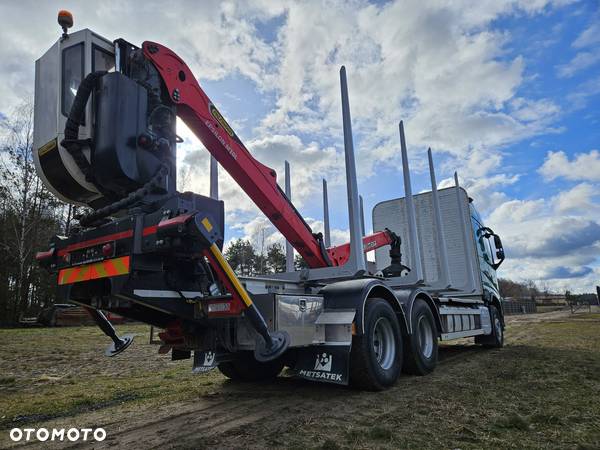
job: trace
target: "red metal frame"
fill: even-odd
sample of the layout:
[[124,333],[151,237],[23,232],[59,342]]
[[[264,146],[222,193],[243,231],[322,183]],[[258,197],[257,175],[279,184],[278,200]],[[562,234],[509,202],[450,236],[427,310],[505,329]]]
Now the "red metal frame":
[[226,289],[232,296],[232,308],[231,306],[232,313],[240,312],[246,308],[243,301],[237,293],[237,291],[229,279],[223,268],[215,258],[209,249],[205,249],[202,253],[208,260],[211,266],[216,273],[218,279],[222,282]]
[[41,261],[45,259],[50,258],[54,256],[55,249],[53,248],[49,249],[51,250],[45,251],[37,252],[35,258],[37,261]]
[[[380,231],[370,235],[363,237],[363,248],[365,253],[387,245],[392,244],[393,240],[388,231]],[[346,263],[350,256],[350,243],[346,243],[341,245],[328,248],[327,250],[330,258],[336,266],[341,266]]]
[[[207,149],[262,211],[305,260],[310,268],[344,265],[350,256],[350,248],[348,244],[324,250],[321,239],[317,237],[277,184],[277,175],[274,170],[262,164],[253,157],[202,89],[188,66],[171,50],[161,44],[145,41],[142,46],[145,55],[156,67],[173,101],[177,106],[177,114],[202,142]],[[391,243],[391,237],[384,231],[363,238],[365,252]]]
[[164,219],[159,222],[157,226],[157,230],[162,230],[166,228],[172,227],[183,226],[186,222],[192,218],[194,214],[182,214],[184,215],[179,215],[169,219]]

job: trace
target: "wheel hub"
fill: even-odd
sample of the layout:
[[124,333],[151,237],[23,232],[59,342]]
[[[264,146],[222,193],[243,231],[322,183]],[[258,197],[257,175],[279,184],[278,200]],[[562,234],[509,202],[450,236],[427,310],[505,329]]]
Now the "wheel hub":
[[433,334],[431,325],[425,316],[420,316],[417,326],[417,330],[420,350],[422,355],[428,359],[432,357],[434,344],[433,339]]
[[374,328],[373,337],[372,348],[378,364],[384,369],[386,370],[392,367],[396,354],[396,344],[392,326],[389,320],[384,317],[380,317],[375,324]]

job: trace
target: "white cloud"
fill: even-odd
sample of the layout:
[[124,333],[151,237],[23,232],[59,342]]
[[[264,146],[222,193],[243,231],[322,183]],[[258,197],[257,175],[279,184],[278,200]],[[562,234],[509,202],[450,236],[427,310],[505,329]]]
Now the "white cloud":
[[[271,245],[277,243],[285,246],[285,239],[266,218],[261,216],[257,217],[256,216],[244,222],[239,222],[231,228],[241,231],[240,236],[228,240],[225,247],[229,245],[233,239],[241,238],[251,242],[259,252],[264,251]],[[349,230],[334,228],[330,230],[332,246],[344,244],[349,241]],[[314,219],[309,217],[305,219],[307,223],[311,228],[314,233],[323,233],[324,229],[323,221]]]
[[438,151],[449,152],[459,158],[472,151],[485,151],[549,130],[549,122],[556,117],[559,108],[549,100],[521,99],[522,106],[512,112],[510,103],[522,80],[524,62],[521,57],[505,59],[504,47],[511,36],[487,28],[488,23],[502,15],[517,11],[536,13],[549,6],[550,2],[452,2],[441,7],[417,1],[387,3],[380,7],[374,5],[330,3],[327,8],[307,8],[292,3],[287,10],[287,20],[280,33],[282,37],[278,51],[281,63],[270,83],[277,89],[279,99],[275,108],[263,121],[261,130],[282,133],[307,132],[327,135],[340,134],[340,112],[337,70],[344,63],[348,69],[350,95],[361,177],[371,176],[378,165],[397,165],[397,121],[405,118],[408,141],[414,148],[431,146]]
[[[283,190],[285,180],[283,175],[285,159],[290,163],[292,200],[299,209],[308,201],[317,198],[321,201],[322,178],[326,178],[331,184],[339,183],[344,171],[343,156],[332,147],[322,149],[316,142],[303,143],[300,138],[294,135],[272,135],[266,138],[247,141],[247,147],[253,156],[262,164],[274,169],[278,175],[277,182]],[[179,163],[180,173],[179,188],[206,194],[209,188],[209,180],[208,175],[210,154],[182,123],[177,132],[184,138],[185,142],[179,149]],[[221,167],[219,173],[219,197],[224,200],[229,211],[257,212],[258,210],[237,184]]]
[[597,46],[600,44],[600,15],[597,15],[592,18],[592,23],[583,31],[579,35],[572,44],[572,47],[580,50],[568,63],[557,66],[557,73],[559,77],[566,78],[574,76],[575,74],[600,62],[600,47]]
[[568,78],[573,76],[577,73],[590,67],[600,62],[600,48],[589,51],[578,52],[568,63],[557,66],[557,72],[559,77],[564,78]]
[[586,183],[580,183],[572,188],[572,189],[561,192],[554,197],[555,206],[555,210],[560,213],[567,213],[573,211],[577,211],[588,210],[591,214],[595,211],[600,212],[600,203],[597,201],[600,196],[599,186]]
[[278,183],[284,187],[284,163],[286,159],[290,163],[291,173],[291,186],[293,203],[301,207],[308,199],[320,198],[322,178],[326,178],[331,184],[338,184],[342,181],[344,173],[344,159],[342,154],[332,147],[321,147],[317,142],[309,142],[305,143],[298,137],[294,135],[271,135],[267,137],[251,140],[246,144],[252,153],[261,163],[274,168],[279,175]]
[[548,199],[516,200],[508,200],[498,206],[487,218],[487,223],[502,236],[507,258],[500,270],[500,276],[522,281],[530,279],[548,285],[552,290],[563,291],[568,288],[572,291],[587,292],[593,290],[598,272],[597,256],[600,251],[600,223],[598,219],[598,203],[592,199],[597,195],[597,190],[587,183],[581,183]]
[[574,159],[570,160],[568,156],[562,151],[548,152],[543,164],[538,171],[542,175],[551,180],[561,177],[570,180],[577,180],[600,181],[600,151],[596,150],[592,150],[587,153],[580,153],[575,155]]
[[579,109],[585,108],[591,99],[600,93],[600,76],[589,79],[582,83],[573,91],[567,96],[567,100],[570,106],[570,111],[575,111]]
[[521,200],[510,200],[505,202],[497,207],[488,218],[488,221],[495,224],[513,221],[517,223],[539,216],[544,210],[545,206],[545,201],[541,199],[527,201]]
[[[349,81],[360,177],[371,176],[378,165],[398,165],[397,139],[397,120],[404,117],[410,146],[420,148],[431,146],[437,151],[448,152],[460,161],[466,156],[483,162],[480,152],[488,157],[477,173],[498,163],[497,147],[549,130],[549,122],[557,115],[557,107],[549,100],[520,98],[514,101],[514,95],[521,83],[525,63],[522,57],[506,58],[505,47],[510,41],[509,33],[491,30],[489,23],[508,14],[537,14],[563,2],[544,0],[528,1],[500,0],[476,2],[456,1],[442,5],[415,0],[390,2],[377,6],[361,1],[332,1],[321,7],[293,1],[279,2],[175,2],[164,13],[158,2],[147,1],[143,6],[108,0],[93,9],[78,4],[36,3],[35,23],[24,26],[19,11],[27,1],[5,7],[6,15],[17,18],[0,30],[4,45],[0,53],[4,61],[18,61],[23,63],[12,71],[15,79],[32,80],[32,61],[59,36],[54,20],[57,7],[72,7],[77,27],[86,26],[111,39],[120,36],[136,44],[146,39],[157,40],[176,50],[200,79],[218,79],[235,72],[254,81],[259,89],[277,94],[273,111],[265,117],[255,136],[284,135],[289,141],[300,133],[311,134],[314,139],[341,144],[338,69],[342,63],[348,67]],[[259,32],[259,24],[277,17],[281,18],[282,24],[273,42],[266,42]],[[14,100],[16,89],[10,81],[0,84],[0,93],[7,104]],[[127,27],[120,26],[106,17],[127,17]],[[317,146],[326,153],[330,150],[329,144]],[[30,33],[31,25],[40,33]]]
[[524,122],[529,122],[543,120],[547,120],[550,118],[554,118],[560,112],[560,108],[552,101],[547,99],[537,100],[530,100],[518,97],[511,102],[511,107],[513,110],[513,116]]
[[597,44],[600,44],[600,16],[596,16],[590,26],[583,31],[581,33],[576,39],[573,43],[573,47],[578,48],[582,48],[590,46]]
[[[519,179],[518,175],[509,176],[505,174],[501,174],[482,176],[474,176],[470,174],[465,178],[460,172],[459,175],[459,184],[466,189],[470,197],[474,199],[475,205],[479,212],[483,214],[487,214],[491,211],[495,211],[500,207],[497,205],[510,205],[507,196],[499,190],[503,187],[515,184]],[[439,188],[444,188],[454,186],[455,184],[454,178],[447,178],[439,182]]]

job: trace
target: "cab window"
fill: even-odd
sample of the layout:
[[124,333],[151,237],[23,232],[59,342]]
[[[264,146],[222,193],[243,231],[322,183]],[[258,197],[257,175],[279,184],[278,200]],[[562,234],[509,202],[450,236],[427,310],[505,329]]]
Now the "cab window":
[[62,76],[61,99],[61,110],[63,115],[68,116],[75,97],[80,84],[83,79],[84,71],[84,44],[82,43],[64,49],[62,53]]
[[95,45],[94,44],[92,52],[92,72],[99,71],[113,71],[115,66],[115,62],[113,54]]
[[492,265],[493,263],[492,251],[490,245],[489,239],[485,237],[485,233],[481,224],[473,218],[472,219],[473,230],[475,234],[479,256],[485,260],[488,264]]

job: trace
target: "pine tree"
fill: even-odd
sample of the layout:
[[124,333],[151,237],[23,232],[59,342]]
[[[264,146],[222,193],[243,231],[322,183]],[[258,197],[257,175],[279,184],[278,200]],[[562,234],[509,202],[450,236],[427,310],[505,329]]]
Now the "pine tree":
[[275,243],[267,248],[267,268],[270,273],[278,273],[285,272],[286,266],[286,256],[283,249],[282,245],[278,243]]

